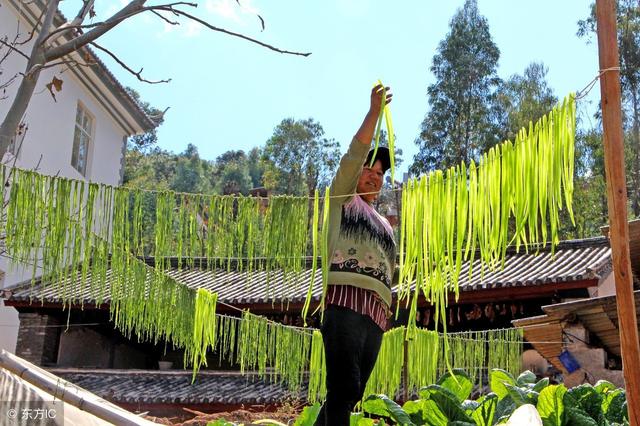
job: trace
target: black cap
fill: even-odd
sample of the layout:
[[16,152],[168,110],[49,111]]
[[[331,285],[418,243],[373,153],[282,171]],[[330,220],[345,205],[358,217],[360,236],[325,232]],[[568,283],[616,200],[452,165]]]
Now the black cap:
[[[380,161],[383,169],[383,173],[390,169],[391,165],[390,154],[388,147],[379,146],[376,153],[374,163],[378,160]],[[368,154],[364,166],[368,167],[371,163],[371,159],[374,153],[374,148]]]

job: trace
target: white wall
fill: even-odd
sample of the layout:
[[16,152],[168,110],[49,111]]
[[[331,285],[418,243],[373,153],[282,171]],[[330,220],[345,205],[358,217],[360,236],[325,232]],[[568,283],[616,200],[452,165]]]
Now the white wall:
[[[59,175],[77,179],[84,179],[71,165],[75,118],[78,101],[82,102],[95,118],[94,144],[89,151],[86,180],[114,185],[119,185],[123,141],[126,135],[107,112],[72,73],[67,71],[60,74],[61,68],[44,70],[41,75],[24,120],[28,125],[28,130],[16,163],[18,167],[32,169],[39,163],[39,171],[44,174]],[[17,313],[14,308],[0,306],[0,347],[13,352],[15,348],[18,325]],[[18,30],[18,20],[11,7],[5,1],[0,0],[0,37],[9,36],[11,41]],[[1,66],[0,83],[15,73],[24,71],[26,60],[18,54],[12,54]],[[5,259],[0,258],[0,267],[6,274],[0,288],[9,287],[30,277],[30,272],[26,274],[21,270],[11,271]],[[5,117],[19,83],[17,80],[6,92],[7,98],[0,100],[0,121]],[[52,97],[45,86],[55,76],[63,81],[62,91],[56,94],[57,102]],[[20,32],[26,32],[29,28],[25,22],[20,22]],[[20,47],[23,51],[29,52],[31,48],[31,44]]]

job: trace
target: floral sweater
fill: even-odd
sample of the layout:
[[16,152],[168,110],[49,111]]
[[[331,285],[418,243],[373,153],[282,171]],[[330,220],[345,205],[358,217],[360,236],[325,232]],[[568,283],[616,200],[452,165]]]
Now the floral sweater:
[[353,195],[356,191],[358,181],[370,147],[354,138],[351,143],[347,152],[342,158],[336,175],[331,185],[330,192],[332,197],[330,202],[328,247],[331,261],[328,279],[328,285],[349,285],[373,291],[389,306],[391,305],[391,286],[394,273],[396,252],[393,230],[387,220],[376,211],[358,195]]

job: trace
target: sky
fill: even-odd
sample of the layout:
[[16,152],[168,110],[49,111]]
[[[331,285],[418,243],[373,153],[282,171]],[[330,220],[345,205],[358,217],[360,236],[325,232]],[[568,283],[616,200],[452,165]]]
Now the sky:
[[[399,171],[405,171],[417,150],[414,142],[428,108],[427,87],[435,81],[429,69],[438,45],[448,32],[450,20],[464,0],[407,0],[400,2],[365,0],[239,0],[199,0],[197,10],[184,9],[217,26],[252,37],[286,50],[313,53],[308,57],[283,55],[243,40],[210,30],[192,22],[182,21],[181,26],[171,26],[149,13],[125,22],[101,39],[101,44],[113,51],[133,69],[144,67],[143,75],[149,79],[172,79],[171,83],[149,85],[138,81],[106,56],[105,62],[123,84],[135,88],[145,101],[162,110],[170,108],[158,133],[160,147],[176,152],[184,151],[188,143],[196,145],[202,158],[212,160],[227,150],[247,150],[264,145],[283,118],[305,119],[311,117],[323,126],[326,137],[339,141],[343,152],[359,126],[368,108],[370,88],[379,79],[391,87],[394,97],[391,107],[397,146],[403,149],[404,162]],[[540,0],[534,1],[478,0],[479,11],[487,18],[493,40],[500,50],[498,74],[503,79],[522,71],[533,61],[542,61],[549,69],[547,79],[558,98],[584,87],[597,75],[598,59],[595,39],[590,44],[576,36],[577,21],[589,15],[589,0]],[[598,85],[578,106],[587,126],[599,99]],[[126,0],[96,1],[97,19],[104,19]],[[73,17],[79,0],[63,2],[63,13]],[[256,14],[265,20],[264,32]]]

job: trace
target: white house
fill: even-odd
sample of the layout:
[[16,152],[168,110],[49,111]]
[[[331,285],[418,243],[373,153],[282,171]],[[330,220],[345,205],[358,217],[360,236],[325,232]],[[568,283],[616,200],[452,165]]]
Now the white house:
[[[120,184],[122,179],[124,154],[127,138],[134,134],[142,133],[154,127],[153,122],[127,93],[113,75],[91,50],[83,49],[77,56],[78,61],[96,63],[89,67],[74,67],[60,66],[43,71],[24,118],[28,129],[18,152],[15,146],[11,150],[17,153],[17,159],[11,154],[6,154],[2,161],[16,161],[16,167],[30,169],[37,168],[42,174],[56,174],[76,179],[82,179],[114,185]],[[23,41],[38,18],[43,6],[43,0],[0,0],[0,38],[7,36],[10,42],[18,33]],[[14,309],[0,305],[0,349],[15,350],[18,325],[18,314]],[[15,53],[8,56],[0,65],[0,84],[18,72],[23,72],[27,59]],[[0,257],[0,289],[11,286],[26,279],[20,270],[11,270],[6,259]],[[18,80],[0,95],[0,118],[5,117],[19,83]],[[55,77],[63,81],[63,85],[55,100],[45,87]],[[60,13],[55,22],[56,27],[64,22],[64,18]],[[31,52],[30,42],[19,47],[26,52]]]

